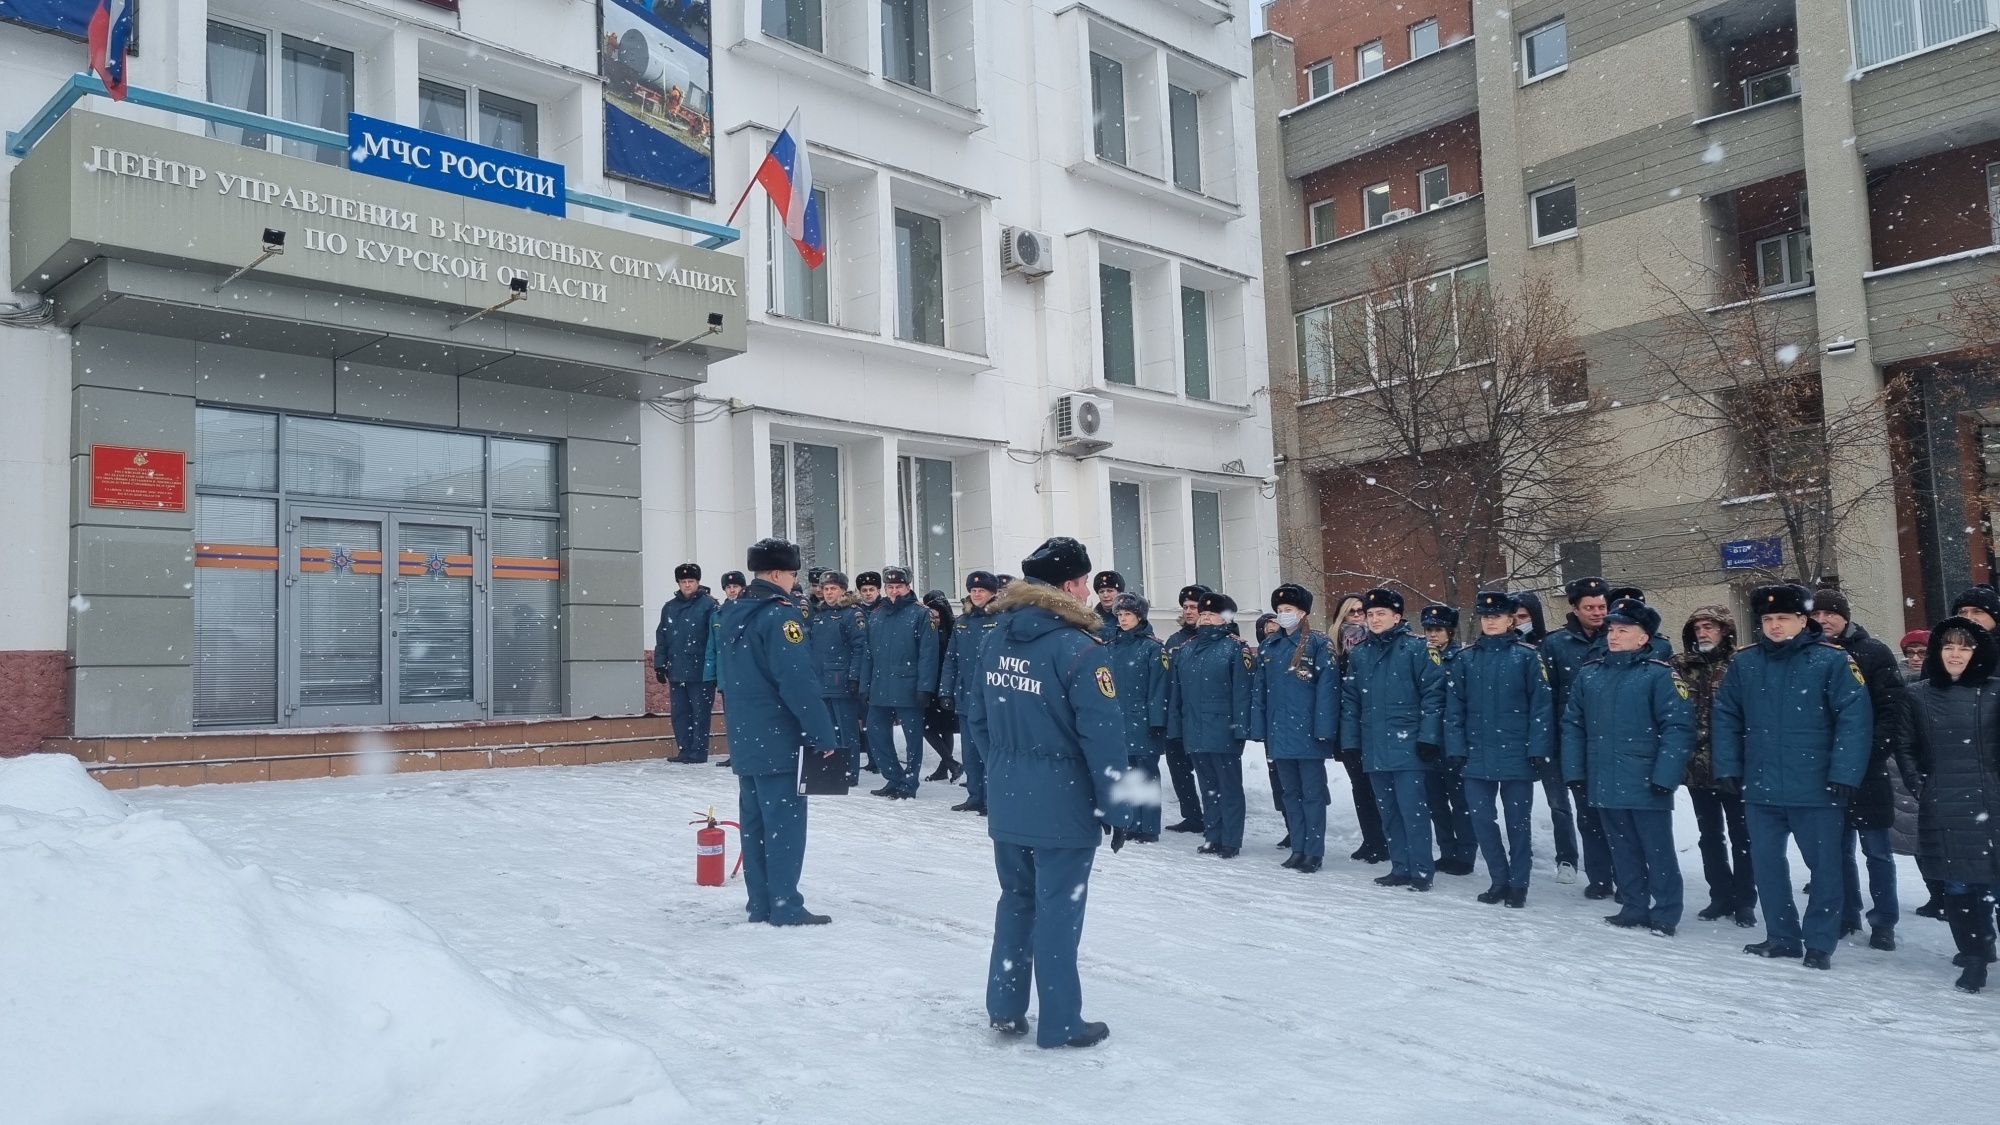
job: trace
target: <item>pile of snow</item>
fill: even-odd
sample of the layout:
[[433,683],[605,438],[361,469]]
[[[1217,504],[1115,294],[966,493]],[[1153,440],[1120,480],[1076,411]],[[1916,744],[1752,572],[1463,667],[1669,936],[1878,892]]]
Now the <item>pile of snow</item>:
[[376,896],[303,887],[220,857],[180,823],[155,812],[133,813],[66,755],[34,755],[0,762],[0,1082],[8,1122],[389,1123],[654,1124],[691,1118],[690,1108],[648,1048],[606,1032],[573,1008],[551,1014],[481,975],[412,914]]

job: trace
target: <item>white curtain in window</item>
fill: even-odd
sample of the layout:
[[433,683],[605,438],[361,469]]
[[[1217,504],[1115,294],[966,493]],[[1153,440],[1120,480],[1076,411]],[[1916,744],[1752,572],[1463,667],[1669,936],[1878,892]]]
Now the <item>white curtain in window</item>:
[[[282,55],[283,117],[293,121],[345,134],[348,114],[352,109],[353,56],[350,52],[310,43],[287,36],[284,40]],[[332,164],[345,164],[345,150],[287,141],[286,153]]]
[[[266,41],[262,34],[212,22],[208,27],[206,70],[208,100],[216,104],[260,114],[268,114]],[[264,147],[265,134],[210,122],[208,130],[210,136],[251,147]]]

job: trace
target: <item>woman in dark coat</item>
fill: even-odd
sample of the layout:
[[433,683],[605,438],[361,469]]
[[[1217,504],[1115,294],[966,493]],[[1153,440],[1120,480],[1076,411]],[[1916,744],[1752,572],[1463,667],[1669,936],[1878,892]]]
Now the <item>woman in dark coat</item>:
[[1986,985],[1988,964],[1995,960],[1995,893],[2000,890],[2000,762],[1996,762],[1996,747],[2000,747],[2000,686],[1990,679],[2000,659],[2000,647],[1983,628],[1956,616],[1932,628],[1923,681],[1910,686],[1909,719],[1897,753],[1901,769],[1919,801],[1919,854],[1945,885],[1947,917],[1958,952],[1953,963],[1964,970],[1955,985],[1962,990],[1975,993]]
[[[932,684],[927,687],[933,701],[924,713],[924,739],[940,757],[938,768],[924,779],[932,782],[957,781],[964,771],[954,753],[955,736],[958,730],[958,720],[951,708],[951,700],[938,690],[939,684]],[[949,599],[942,590],[932,590],[923,595],[922,602],[931,612],[939,640],[938,666],[942,670],[953,636],[954,619]]]
[[[1358,827],[1361,833],[1361,845],[1350,855],[1351,859],[1372,864],[1384,862],[1389,858],[1386,836],[1372,786],[1357,755],[1352,760],[1343,756],[1339,759],[1349,778]],[[1344,676],[1349,651],[1367,635],[1361,598],[1357,593],[1342,594],[1328,620],[1328,633],[1333,641],[1339,672]]]

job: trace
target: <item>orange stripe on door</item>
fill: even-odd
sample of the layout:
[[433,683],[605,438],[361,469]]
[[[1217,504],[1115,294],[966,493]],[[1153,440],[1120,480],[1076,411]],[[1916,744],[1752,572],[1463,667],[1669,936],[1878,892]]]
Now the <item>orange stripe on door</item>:
[[299,552],[299,570],[304,573],[346,572],[364,575],[378,575],[382,573],[382,554],[381,550],[349,549],[337,547],[300,547]]
[[196,543],[195,548],[195,563],[196,567],[276,571],[280,555],[275,545],[254,545],[219,543]]
[[398,573],[402,576],[424,576],[431,573],[446,577],[471,577],[473,573],[473,560],[470,554],[452,554],[436,556],[423,552],[413,552],[405,551],[398,554]]
[[496,578],[542,580],[556,580],[560,578],[559,560],[554,558],[494,556],[491,563],[492,576]]

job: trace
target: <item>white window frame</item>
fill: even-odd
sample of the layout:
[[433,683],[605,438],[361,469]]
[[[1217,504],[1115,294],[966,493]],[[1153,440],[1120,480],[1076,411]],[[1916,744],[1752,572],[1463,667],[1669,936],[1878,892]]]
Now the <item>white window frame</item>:
[[[1379,38],[1355,47],[1355,56],[1357,68],[1357,81],[1364,81],[1378,76],[1387,70],[1386,51],[1383,41]],[[1371,48],[1375,56],[1375,71],[1370,74],[1364,59]]]
[[[1462,328],[1458,300],[1464,288],[1459,276],[1474,270],[1486,271],[1490,287],[1490,260],[1482,259],[1434,273],[1411,283],[1411,290],[1398,297],[1394,290],[1363,294],[1304,310],[1294,315],[1296,344],[1299,349],[1299,373],[1304,399],[1312,400],[1344,397],[1377,389],[1374,371],[1379,361],[1376,338],[1381,326],[1377,312],[1414,302],[1414,286],[1440,282],[1451,288],[1454,323],[1454,348],[1460,346],[1458,335]],[[1358,304],[1365,314],[1369,373],[1358,386],[1343,386],[1343,371],[1335,365],[1335,356],[1314,337],[1332,333],[1331,321],[1338,311]],[[1465,362],[1453,370],[1461,370],[1491,361],[1486,357]]]
[[1912,22],[1912,36],[1916,45],[1911,51],[1863,63],[1862,58],[1862,42],[1864,28],[1854,0],[1849,0],[1847,13],[1851,36],[1851,52],[1857,71],[1864,72],[1931,51],[1944,48],[1989,32],[2000,26],[2000,13],[1990,0],[1986,6],[1986,22],[1979,28],[1950,38],[1927,42],[1922,24],[1923,4],[1918,0],[1906,0],[1908,7],[1906,11]]
[[[264,25],[210,14],[204,22],[203,63],[206,68],[208,45],[205,26],[210,23],[223,25],[243,33],[262,36],[265,44],[266,115],[290,121],[283,98],[284,84],[283,60],[284,40],[289,37],[314,46],[347,52],[353,62],[350,77],[350,109],[358,108],[362,77],[363,52],[320,37],[290,33],[274,25]],[[346,167],[347,158],[344,150],[287,139],[273,133],[264,133],[264,150],[315,160],[313,153],[322,150],[339,153],[338,166]],[[204,97],[206,97],[206,78],[204,72]]]
[[1987,195],[1989,207],[1989,217],[1992,243],[2000,246],[2000,161],[1987,165],[1986,172]]
[[532,109],[530,151],[518,154],[538,159],[540,155],[541,125],[540,120],[541,104],[533,100],[471,84],[465,84],[419,75],[420,105],[422,86],[426,84],[462,94],[466,100],[466,136],[458,138],[485,145],[480,126],[481,99],[488,95]]
[[[1799,69],[1796,63],[1746,77],[1741,80],[1742,101],[1745,107],[1765,104],[1798,95],[1800,91],[1799,78]],[[1788,88],[1785,93],[1771,97],[1753,100],[1752,91],[1756,84],[1777,75],[1784,75],[1788,80]]]
[[[1787,292],[1808,287],[1814,283],[1811,262],[1810,230],[1801,229],[1757,240],[1754,245],[1753,254],[1757,269],[1759,291],[1763,293]],[[1774,281],[1767,279],[1764,267],[1764,248],[1778,243],[1784,276]],[[1801,276],[1791,277],[1793,263],[1795,258],[1802,271]],[[1796,248],[1790,245],[1796,241]]]
[[774,434],[769,437],[765,452],[767,459],[773,446],[783,446],[785,511],[772,513],[773,529],[782,532],[777,537],[798,543],[796,464],[795,446],[803,445],[835,449],[835,470],[837,487],[836,504],[838,517],[835,532],[840,562],[845,563],[848,555],[845,537],[851,513],[845,498],[851,475],[847,463],[848,451],[846,446],[820,440],[803,440]]
[[[1308,208],[1308,234],[1311,246],[1323,245],[1337,239],[1337,212],[1335,199],[1328,198],[1310,204]],[[1322,237],[1320,215],[1325,214],[1324,237]],[[1996,231],[2000,231],[2000,223],[1996,223]],[[2000,241],[2000,235],[1996,235],[1996,241]]]
[[[1421,211],[1428,211],[1441,205],[1441,200],[1452,194],[1450,186],[1449,165],[1441,164],[1422,169],[1418,174],[1421,206]],[[1429,178],[1432,172],[1442,173],[1444,178],[1443,191],[1435,196],[1430,192]]]
[[[1567,44],[1566,17],[1558,17],[1521,33],[1519,39],[1519,62],[1523,78],[1523,86],[1566,72],[1570,56]],[[1530,41],[1555,27],[1562,27],[1564,32],[1563,62],[1538,73],[1531,71],[1529,49]]]
[[1385,205],[1382,210],[1384,216],[1395,208],[1387,205],[1394,203],[1390,183],[1385,182],[1364,186],[1361,190],[1361,198],[1364,223],[1364,229],[1373,229],[1385,224],[1385,218],[1373,214],[1371,210],[1371,200],[1379,190],[1379,198]]
[[[1575,181],[1566,181],[1529,193],[1528,208],[1531,231],[1531,245],[1544,245],[1576,237],[1580,224],[1580,210],[1575,204]],[[1543,197],[1567,189],[1572,195],[1572,210],[1576,212],[1576,224],[1562,230],[1545,234],[1540,229],[1536,203]]]
[[1334,88],[1333,62],[1328,58],[1311,64],[1304,68],[1307,84],[1307,96],[1309,101],[1330,94]]
[[[1411,61],[1437,53],[1443,45],[1437,18],[1431,17],[1410,25],[1408,29]],[[1429,50],[1419,52],[1417,38],[1420,31],[1426,28],[1430,29],[1433,44]]]

